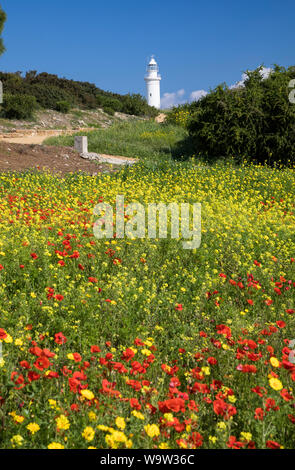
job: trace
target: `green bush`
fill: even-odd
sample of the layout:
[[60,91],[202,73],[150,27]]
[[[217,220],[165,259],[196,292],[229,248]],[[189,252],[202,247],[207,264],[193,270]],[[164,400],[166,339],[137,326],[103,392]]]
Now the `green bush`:
[[120,112],[122,109],[122,103],[119,99],[115,98],[113,98],[101,95],[97,95],[97,105],[103,107],[104,110],[107,106],[107,108],[111,108],[115,111]]
[[67,101],[59,101],[56,103],[55,110],[65,114],[69,112],[71,108],[71,104]]
[[37,108],[37,102],[34,96],[26,95],[25,94],[21,95],[16,95],[4,94],[2,107],[1,112],[1,116],[5,118],[12,119],[27,119],[32,117],[34,112]]
[[127,94],[122,97],[122,112],[132,115],[143,116],[155,117],[158,113],[157,109],[148,105],[146,99],[139,94]]
[[103,109],[103,111],[111,116],[113,116],[115,113],[114,109],[112,109],[112,108],[108,106],[104,106]]
[[276,65],[267,79],[263,79],[260,68],[248,73],[244,86],[232,89],[225,85],[221,85],[199,101],[194,103],[188,108],[191,115],[187,122],[187,126],[193,145],[195,153],[205,156],[208,160],[223,157],[229,158],[233,157],[236,161],[251,160],[272,165],[278,162],[286,164],[295,162],[295,105],[289,101],[290,90],[289,86],[290,80],[295,78],[295,67],[283,68]]

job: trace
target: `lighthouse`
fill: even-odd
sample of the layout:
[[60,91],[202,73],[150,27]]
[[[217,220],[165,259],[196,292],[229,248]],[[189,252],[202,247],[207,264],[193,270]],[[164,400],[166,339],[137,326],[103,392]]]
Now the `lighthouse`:
[[149,63],[147,67],[147,72],[145,76],[147,100],[148,104],[158,109],[160,108],[160,83],[161,77],[159,74],[159,68],[154,56],[152,56]]

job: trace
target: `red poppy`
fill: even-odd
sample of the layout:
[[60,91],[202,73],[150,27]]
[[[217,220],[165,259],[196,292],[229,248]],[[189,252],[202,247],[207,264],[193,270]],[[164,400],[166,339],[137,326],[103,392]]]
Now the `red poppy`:
[[55,342],[58,344],[65,344],[67,342],[67,338],[60,332],[60,333],[55,334]]
[[281,448],[280,444],[275,441],[268,440],[266,443],[266,447],[270,448],[271,449],[279,449]]
[[62,301],[64,298],[64,296],[59,294],[55,295],[54,298],[58,301]]
[[262,421],[264,416],[264,412],[262,408],[256,408],[254,417],[257,421],[258,420]]
[[0,329],[0,339],[4,339],[7,338],[7,334],[5,330],[1,328]]

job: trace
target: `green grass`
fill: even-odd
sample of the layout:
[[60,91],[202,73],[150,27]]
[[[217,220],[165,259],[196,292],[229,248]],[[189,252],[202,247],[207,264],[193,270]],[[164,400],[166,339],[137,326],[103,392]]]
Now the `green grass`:
[[[118,155],[136,158],[154,160],[170,160],[172,155],[171,149],[179,142],[184,139],[187,135],[186,131],[178,126],[161,124],[151,121],[141,121],[139,122],[126,122],[116,123],[109,128],[95,131],[87,133],[88,139],[88,148],[90,152],[102,153],[112,155]],[[59,137],[52,137],[46,140],[45,144],[49,145],[74,146],[74,136],[61,136]],[[86,132],[82,134],[77,133],[76,135],[82,135]]]

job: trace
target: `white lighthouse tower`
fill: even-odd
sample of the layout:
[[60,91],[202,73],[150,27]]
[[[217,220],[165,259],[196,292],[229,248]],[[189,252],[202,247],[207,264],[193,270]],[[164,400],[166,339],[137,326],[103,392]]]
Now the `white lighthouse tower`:
[[161,77],[159,74],[159,68],[156,61],[152,55],[149,63],[147,67],[147,72],[145,78],[146,85],[147,101],[149,105],[154,107],[158,109],[160,108],[160,83]]

